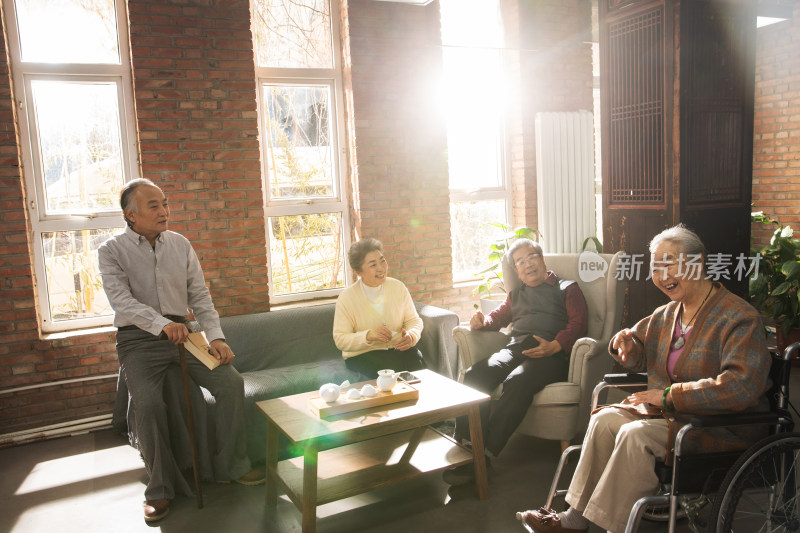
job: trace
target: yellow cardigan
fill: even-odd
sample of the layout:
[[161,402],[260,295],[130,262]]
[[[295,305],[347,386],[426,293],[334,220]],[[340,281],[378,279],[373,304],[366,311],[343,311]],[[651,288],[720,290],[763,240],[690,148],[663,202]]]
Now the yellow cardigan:
[[[423,327],[422,320],[417,313],[409,292],[403,283],[396,279],[387,276],[384,286],[385,299],[382,316],[378,314],[364,294],[361,279],[340,294],[336,303],[333,327],[333,335],[336,346],[341,350],[345,359],[373,350],[387,350],[394,347],[400,338],[400,333],[403,328],[412,338],[415,346],[419,340]],[[366,336],[368,331],[384,325],[396,333],[388,343],[367,341]]]

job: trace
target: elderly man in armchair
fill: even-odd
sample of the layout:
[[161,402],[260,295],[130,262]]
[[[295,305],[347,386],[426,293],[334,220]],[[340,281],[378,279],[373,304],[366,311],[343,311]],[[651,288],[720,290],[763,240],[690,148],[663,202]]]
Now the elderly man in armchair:
[[[551,383],[566,379],[572,345],[587,332],[588,314],[586,302],[578,284],[570,280],[561,280],[552,271],[548,271],[541,246],[530,239],[517,239],[509,249],[508,255],[521,282],[520,286],[509,293],[503,304],[486,317],[478,310],[470,320],[470,329],[496,331],[513,323],[509,342],[504,348],[469,368],[464,376],[464,384],[488,394],[499,385],[503,385],[502,394],[495,404],[493,415],[487,402],[481,406],[481,420],[486,448],[487,462],[498,455],[521,422],[535,394]],[[445,471],[443,478],[448,484],[457,485],[473,480],[474,470],[471,463]],[[469,426],[466,416],[456,420],[455,438],[459,441],[467,441],[469,434]]]

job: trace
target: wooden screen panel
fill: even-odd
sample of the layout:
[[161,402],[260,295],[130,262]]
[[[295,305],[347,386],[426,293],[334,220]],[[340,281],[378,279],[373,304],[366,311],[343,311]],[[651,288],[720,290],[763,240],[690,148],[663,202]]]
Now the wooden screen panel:
[[683,204],[688,207],[709,204],[732,203],[741,203],[743,194],[741,177],[742,159],[742,114],[740,109],[734,111],[708,110],[693,112],[689,118],[689,134],[695,142],[687,143],[688,157],[684,158],[684,170],[686,193],[683,198]]
[[750,136],[743,131],[745,118],[746,48],[741,25],[753,23],[732,6],[726,9],[711,4],[697,3],[684,7],[683,25],[687,31],[684,43],[689,53],[684,55],[686,71],[684,117],[686,135],[684,139],[681,171],[683,178],[682,204],[686,207],[727,204],[750,204],[745,186],[749,186],[750,178],[743,174],[743,145]]
[[665,180],[664,124],[665,118],[664,83],[664,8],[660,6],[611,23],[608,27],[609,95],[609,173],[609,206],[664,206],[666,201]]

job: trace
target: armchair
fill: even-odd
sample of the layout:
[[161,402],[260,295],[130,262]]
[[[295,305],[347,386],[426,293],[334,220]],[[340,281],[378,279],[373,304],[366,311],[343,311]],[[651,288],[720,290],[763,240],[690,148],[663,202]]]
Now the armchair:
[[[576,434],[584,432],[588,424],[592,391],[595,385],[602,380],[603,375],[611,370],[613,360],[607,353],[607,344],[620,325],[624,298],[625,282],[616,279],[617,263],[622,252],[615,254],[599,254],[608,264],[608,270],[600,278],[587,282],[580,279],[579,272],[579,254],[561,254],[545,255],[545,261],[548,269],[554,271],[560,278],[575,280],[580,287],[586,300],[588,309],[588,336],[577,340],[572,349],[567,381],[552,383],[534,396],[532,404],[517,431],[523,434],[545,439],[561,441],[562,451]],[[452,331],[461,361],[460,381],[468,368],[478,361],[488,357],[508,344],[508,336],[502,332],[484,331],[471,331],[468,325],[459,325]],[[502,259],[504,287],[509,291],[521,284],[507,256]],[[501,385],[492,395],[496,398],[501,390]]]

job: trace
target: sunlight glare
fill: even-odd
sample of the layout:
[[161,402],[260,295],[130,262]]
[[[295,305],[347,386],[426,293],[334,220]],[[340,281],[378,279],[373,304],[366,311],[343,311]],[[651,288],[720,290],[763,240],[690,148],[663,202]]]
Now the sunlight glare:
[[[143,468],[136,452],[128,444],[118,447],[99,450],[93,450],[83,453],[41,462],[36,464],[14,493],[17,496],[38,492],[62,486],[84,482],[103,477],[129,472]],[[120,461],[120,454],[130,452],[131,461]],[[135,482],[140,483],[137,478]]]
[[22,57],[23,61],[50,63],[65,63],[120,64],[114,0],[104,0],[96,2],[90,6],[82,5],[74,0],[16,0]]

